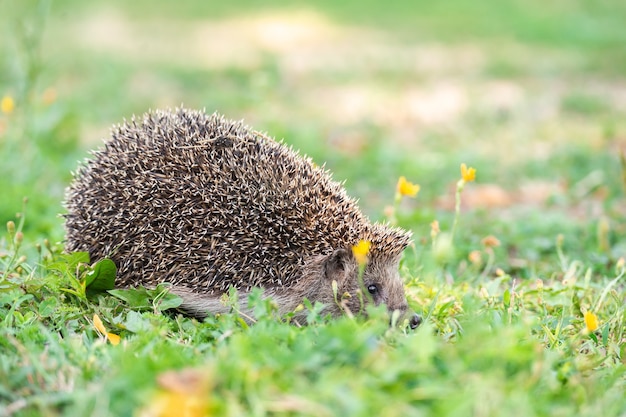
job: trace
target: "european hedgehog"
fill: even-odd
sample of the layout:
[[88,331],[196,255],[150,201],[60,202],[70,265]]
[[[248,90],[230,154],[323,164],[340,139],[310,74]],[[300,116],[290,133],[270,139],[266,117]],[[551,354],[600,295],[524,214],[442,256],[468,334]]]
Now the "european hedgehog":
[[[112,129],[112,138],[77,170],[66,196],[66,251],[88,251],[92,260],[110,257],[118,267],[117,284],[123,287],[145,286],[153,287],[162,282],[170,282],[172,291],[183,299],[182,310],[199,317],[228,310],[220,298],[231,287],[237,288],[242,301],[253,287],[260,287],[275,300],[280,313],[292,312],[305,299],[325,304],[325,311],[336,317],[346,310],[361,312],[364,302],[385,303],[390,311],[398,310],[416,328],[421,320],[416,314],[407,316],[408,308],[398,269],[401,254],[410,241],[410,234],[404,230],[371,223],[361,212],[339,183],[333,181],[329,173],[289,147],[243,125],[218,115],[184,109],[151,112]],[[371,242],[367,264],[360,280],[358,263],[351,249],[361,239]]]

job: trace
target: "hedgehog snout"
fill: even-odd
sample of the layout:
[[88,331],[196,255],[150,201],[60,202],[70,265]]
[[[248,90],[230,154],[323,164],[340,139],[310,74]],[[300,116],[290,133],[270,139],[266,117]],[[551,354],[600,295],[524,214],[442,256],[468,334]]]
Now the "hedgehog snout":
[[402,323],[405,319],[408,320],[409,327],[413,330],[420,326],[423,321],[422,317],[418,314],[414,312],[409,309],[408,305],[405,305],[400,308],[396,309],[389,309],[390,315],[391,315],[390,320],[390,324],[393,325],[393,320],[394,312],[400,313],[398,323]]
[[422,321],[423,321],[421,316],[415,313],[414,312],[409,321],[409,325],[412,330],[414,330],[421,325]]

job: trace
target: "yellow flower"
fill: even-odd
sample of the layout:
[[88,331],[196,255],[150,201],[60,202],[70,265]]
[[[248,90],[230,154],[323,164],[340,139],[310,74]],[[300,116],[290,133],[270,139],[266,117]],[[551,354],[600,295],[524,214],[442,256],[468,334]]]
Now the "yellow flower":
[[476,174],[476,169],[472,167],[468,168],[466,164],[462,162],[461,167],[461,173],[462,179],[466,182],[471,182],[475,180]]
[[598,319],[597,315],[590,311],[586,311],[584,314],[584,319],[586,327],[589,332],[593,332],[598,329],[599,325]]
[[360,240],[357,244],[352,247],[352,252],[357,261],[359,265],[365,265],[368,260],[368,256],[371,246],[371,242],[366,240]]
[[3,113],[8,114],[12,113],[15,107],[15,103],[13,98],[9,96],[4,96],[0,102],[0,109]]
[[401,176],[398,181],[397,186],[397,192],[402,196],[415,197],[420,190],[420,186],[418,184],[414,184],[406,180],[405,176]]
[[183,416],[198,417],[207,416],[207,401],[202,397],[194,394],[190,395],[185,393],[177,392],[162,391],[154,398],[148,415],[152,416],[167,417]]
[[168,371],[158,376],[157,381],[160,387],[156,394],[149,403],[147,407],[140,411],[139,417],[173,417],[177,416],[200,417],[214,415],[214,408],[209,394],[212,387],[210,370],[208,375],[206,370],[196,369],[185,369],[178,371]]
[[103,323],[97,314],[94,314],[93,319],[94,327],[98,332],[106,337],[112,345],[118,345],[120,341],[120,336],[112,333],[108,332]]
[[500,246],[500,241],[495,236],[491,235],[488,236],[482,239],[481,243],[486,247],[496,247]]
[[482,255],[480,251],[476,250],[469,252],[468,257],[469,261],[473,264],[479,266],[482,264]]
[[434,221],[430,223],[431,231],[431,239],[435,239],[436,237],[440,232],[440,228],[438,220],[434,220]]

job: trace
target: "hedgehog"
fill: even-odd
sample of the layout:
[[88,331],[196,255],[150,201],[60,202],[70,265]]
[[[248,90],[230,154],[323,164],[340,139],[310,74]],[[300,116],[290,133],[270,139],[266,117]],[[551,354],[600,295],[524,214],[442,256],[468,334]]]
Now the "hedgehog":
[[[398,311],[414,329],[421,323],[420,317],[409,310],[398,269],[401,255],[411,240],[410,233],[401,229],[370,222],[340,183],[334,181],[330,173],[290,147],[238,122],[229,120],[218,114],[179,108],[175,110],[156,110],[112,128],[111,138],[80,165],[66,193],[65,206],[66,252],[86,251],[93,261],[110,257],[118,267],[117,286],[128,288],[138,286],[153,287],[167,281],[171,292],[183,298],[180,309],[196,318],[231,311],[222,296],[234,287],[243,301],[254,287],[262,287],[264,296],[273,298],[281,315],[295,311],[295,319],[306,313],[297,308],[304,300],[323,303],[324,311],[334,317],[347,313],[360,313],[366,303],[385,304],[390,312]],[[370,242],[365,268],[361,271],[352,249],[360,241]],[[241,311],[247,311],[242,301]]]

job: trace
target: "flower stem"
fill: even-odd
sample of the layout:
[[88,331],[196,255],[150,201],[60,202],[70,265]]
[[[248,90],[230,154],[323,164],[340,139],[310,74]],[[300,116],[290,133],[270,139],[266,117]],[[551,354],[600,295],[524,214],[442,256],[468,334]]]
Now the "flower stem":
[[455,198],[455,215],[451,232],[451,241],[453,241],[458,222],[460,216],[461,198],[461,193],[466,183],[464,179],[460,179],[457,183]]

